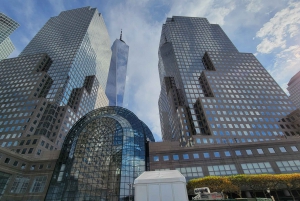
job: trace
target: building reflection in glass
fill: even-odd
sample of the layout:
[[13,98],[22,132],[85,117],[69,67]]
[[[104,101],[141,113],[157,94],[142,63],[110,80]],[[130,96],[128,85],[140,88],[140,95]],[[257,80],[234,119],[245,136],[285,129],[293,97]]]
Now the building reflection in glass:
[[130,193],[130,187],[129,183],[133,183],[134,179],[147,169],[147,160],[146,151],[147,141],[154,141],[153,135],[147,126],[130,111],[121,107],[109,106],[92,111],[80,119],[72,128],[69,132],[64,143],[51,180],[47,194],[46,200],[108,200],[112,201],[119,200],[127,200]]

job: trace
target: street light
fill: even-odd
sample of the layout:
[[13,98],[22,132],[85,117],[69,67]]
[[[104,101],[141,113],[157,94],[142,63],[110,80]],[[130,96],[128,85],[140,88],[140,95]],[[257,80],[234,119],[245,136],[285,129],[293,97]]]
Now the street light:
[[133,184],[132,183],[128,183],[129,187],[129,201],[131,201],[131,192]]

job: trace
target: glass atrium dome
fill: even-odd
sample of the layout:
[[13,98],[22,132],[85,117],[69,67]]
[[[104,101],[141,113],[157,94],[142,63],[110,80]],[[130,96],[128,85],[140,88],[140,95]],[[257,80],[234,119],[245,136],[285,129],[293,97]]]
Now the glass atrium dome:
[[91,111],[80,119],[72,128],[69,132],[65,140],[52,177],[47,193],[46,200],[108,200],[112,201],[119,200],[128,200],[133,193],[131,188],[134,180],[143,172],[148,169],[148,158],[146,155],[147,150],[146,146],[148,141],[154,141],[153,135],[147,126],[130,111],[124,108],[114,106],[110,106]]

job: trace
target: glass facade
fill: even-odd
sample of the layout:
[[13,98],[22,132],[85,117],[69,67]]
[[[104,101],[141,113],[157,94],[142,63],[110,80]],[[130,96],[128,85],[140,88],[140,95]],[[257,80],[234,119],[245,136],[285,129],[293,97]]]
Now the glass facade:
[[1,199],[4,192],[6,188],[9,181],[11,175],[3,172],[0,172],[0,199]]
[[0,61],[3,59],[5,59],[13,52],[15,48],[9,37],[10,34],[15,30],[16,30],[19,25],[19,24],[4,14],[0,12]]
[[288,90],[290,95],[289,97],[292,101],[297,107],[298,108],[300,108],[300,71],[294,75],[290,80],[288,84],[287,90]]
[[[53,83],[46,98],[54,102],[58,102],[60,106],[67,105],[70,98],[73,90],[84,86],[85,78],[88,76],[95,75],[99,83],[99,88],[97,98],[92,104],[96,104],[96,108],[102,106],[106,106],[104,91],[106,86],[109,66],[109,60],[111,56],[110,44],[110,40],[102,15],[98,13],[96,8],[85,7],[81,8],[62,12],[57,16],[50,19],[30,42],[20,54],[22,56],[38,53],[45,52],[49,55],[53,62],[48,72],[53,80]],[[94,109],[94,106],[88,109]],[[88,103],[85,107],[89,107]]]
[[109,101],[109,106],[123,106],[123,102],[125,89],[127,69],[128,55],[129,51],[129,47],[122,39],[122,32],[120,38],[121,39],[116,39],[111,47],[112,53],[111,61],[109,71],[106,88],[106,94]]
[[111,56],[110,41],[102,15],[95,8],[86,7],[62,12],[49,20],[35,36],[21,53],[19,57],[0,61],[1,80],[0,85],[0,142],[2,147],[8,148],[16,153],[28,155],[37,158],[41,158],[48,151],[61,149],[64,140],[69,130],[78,119],[93,109],[108,105],[108,100],[105,94],[105,90],[109,67],[109,61]]
[[5,59],[13,52],[15,48],[12,42],[8,36],[1,44],[0,42],[0,60]]
[[[195,143],[214,143],[219,144],[253,142],[264,141],[276,139],[286,139],[278,121],[297,108],[291,102],[280,87],[259,62],[252,53],[240,53],[219,26],[208,22],[206,18],[182,17],[175,16],[167,19],[162,29],[159,51],[159,70],[161,89],[159,100],[159,109],[163,140],[179,140],[182,146],[191,146]],[[209,142],[206,140],[209,134]]]
[[110,106],[95,110],[82,117],[72,128],[69,132],[65,141],[55,168],[45,200],[126,200],[130,194],[130,185],[143,171],[148,170],[148,166],[149,160],[146,155],[146,151],[147,141],[154,141],[153,135],[147,126],[136,117],[133,113],[126,109],[119,107]]

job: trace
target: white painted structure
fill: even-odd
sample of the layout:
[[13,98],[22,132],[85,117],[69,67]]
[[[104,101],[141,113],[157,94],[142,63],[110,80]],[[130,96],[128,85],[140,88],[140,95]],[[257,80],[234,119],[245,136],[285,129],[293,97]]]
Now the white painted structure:
[[166,171],[148,171],[143,173],[134,181],[135,193],[135,201],[167,201],[165,200],[172,201],[188,201],[188,197],[186,187],[186,180],[184,176],[180,172],[176,170],[170,170]]

